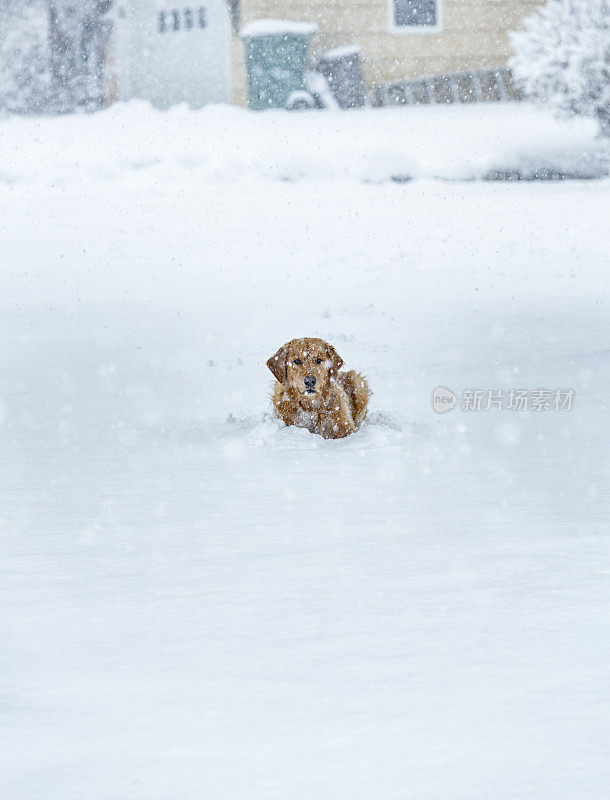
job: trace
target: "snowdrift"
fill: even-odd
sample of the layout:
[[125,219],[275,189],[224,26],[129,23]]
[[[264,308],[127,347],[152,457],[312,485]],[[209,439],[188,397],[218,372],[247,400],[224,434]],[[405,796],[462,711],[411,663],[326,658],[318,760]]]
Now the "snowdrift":
[[559,120],[526,104],[510,104],[392,109],[365,109],[331,112],[296,112],[273,111],[257,114],[235,107],[216,105],[195,112],[182,105],[164,113],[139,100],[126,104],[118,104],[98,114],[32,119],[12,118],[0,121],[0,181],[13,184],[22,181],[64,184],[82,180],[114,180],[147,171],[159,180],[230,181],[261,176],[273,180],[321,180],[341,177],[359,181],[378,182],[419,178],[437,178],[454,180],[600,177],[607,174],[610,144],[597,138],[594,120]]

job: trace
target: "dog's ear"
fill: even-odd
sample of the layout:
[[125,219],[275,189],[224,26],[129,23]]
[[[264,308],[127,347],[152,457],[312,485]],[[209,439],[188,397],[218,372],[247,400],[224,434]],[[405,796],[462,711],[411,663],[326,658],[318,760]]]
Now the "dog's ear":
[[343,360],[338,354],[335,349],[331,345],[327,344],[326,347],[327,351],[327,355],[331,362],[331,373],[336,374],[343,364]]
[[267,360],[266,364],[276,379],[281,383],[285,380],[286,374],[286,365],[288,353],[288,344],[285,344],[272,356]]

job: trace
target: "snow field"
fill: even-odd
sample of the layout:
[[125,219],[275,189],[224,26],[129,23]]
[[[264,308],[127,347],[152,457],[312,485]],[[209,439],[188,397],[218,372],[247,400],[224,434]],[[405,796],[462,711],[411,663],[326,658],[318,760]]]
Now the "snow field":
[[[0,318],[0,699],[0,794],[13,800],[355,800],[606,800],[608,795],[608,508],[607,181],[526,185],[418,180],[403,184],[362,182],[361,165],[310,170],[292,138],[262,146],[263,116],[212,140],[201,120],[242,119],[230,110],[160,115],[134,107],[106,112],[103,134],[86,118],[2,123],[3,171]],[[281,425],[270,415],[268,357],[285,339],[316,334],[333,342],[348,367],[364,371],[374,391],[369,422],[354,436],[334,443]],[[506,411],[433,413],[430,393],[439,384],[453,389],[574,388],[573,411],[519,414]],[[283,157],[301,181],[269,180]],[[369,125],[367,113],[339,118],[352,128]],[[303,116],[303,143],[322,121]],[[194,167],[181,165],[175,153],[195,150]]]

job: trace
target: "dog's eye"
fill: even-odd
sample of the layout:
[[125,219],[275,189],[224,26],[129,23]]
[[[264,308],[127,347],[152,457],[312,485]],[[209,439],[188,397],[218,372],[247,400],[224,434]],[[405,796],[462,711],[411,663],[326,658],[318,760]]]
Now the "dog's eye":
[[316,360],[316,364],[321,364],[322,362],[322,358],[317,358]]
[[303,362],[299,359],[294,359],[293,364],[297,365],[301,365],[302,363]]

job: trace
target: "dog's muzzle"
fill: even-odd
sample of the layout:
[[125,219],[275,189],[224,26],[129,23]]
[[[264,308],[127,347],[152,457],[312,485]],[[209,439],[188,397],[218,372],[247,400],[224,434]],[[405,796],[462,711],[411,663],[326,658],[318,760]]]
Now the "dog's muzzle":
[[304,379],[305,393],[310,394],[315,394],[316,392],[315,388],[316,380],[315,376],[306,376]]

